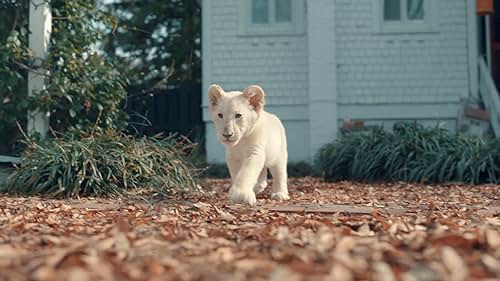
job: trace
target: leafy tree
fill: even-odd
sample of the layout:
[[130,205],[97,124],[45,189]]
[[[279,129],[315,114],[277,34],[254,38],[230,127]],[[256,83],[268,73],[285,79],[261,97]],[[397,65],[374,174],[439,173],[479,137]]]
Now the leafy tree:
[[151,88],[167,84],[175,84],[185,81],[199,82],[201,78],[201,61],[200,57],[201,37],[201,8],[198,0],[116,0],[106,5],[108,12],[116,17],[114,28],[108,29],[108,38],[105,48],[109,56],[117,55],[127,64],[127,68],[122,70],[130,78],[132,85],[145,89]]
[[112,60],[107,59],[94,48],[103,37],[98,28],[110,23],[110,17],[95,7],[94,1],[84,0],[50,0],[53,18],[52,31],[48,56],[43,63],[43,68],[47,70],[46,81],[46,90],[28,98],[26,91],[27,71],[38,71],[32,67],[33,58],[28,49],[28,11],[30,0],[0,0],[0,153],[11,150],[16,136],[16,122],[24,120],[27,110],[40,109],[51,113],[51,126],[55,131],[79,133],[92,130],[96,127],[111,128],[120,128],[125,124],[126,118],[120,107],[126,96],[125,86],[127,82],[124,75],[116,70]]
[[103,127],[121,128],[124,124],[125,116],[121,109],[120,105],[126,96],[125,86],[126,79],[115,67],[111,60],[107,60],[99,53],[95,49],[96,44],[103,38],[97,27],[99,24],[104,25],[110,22],[109,17],[94,7],[94,1],[82,0],[51,0],[51,5],[53,16],[53,30],[47,64],[51,72],[47,91],[40,97],[42,107],[52,112],[51,125],[57,130],[87,130],[93,127],[96,122]]

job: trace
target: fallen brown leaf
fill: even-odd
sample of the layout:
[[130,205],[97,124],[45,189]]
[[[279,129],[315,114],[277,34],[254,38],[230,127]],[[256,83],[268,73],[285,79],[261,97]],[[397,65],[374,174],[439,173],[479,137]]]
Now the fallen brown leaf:
[[449,273],[449,281],[463,281],[467,280],[469,275],[466,264],[463,260],[454,249],[448,246],[444,246],[442,249],[442,256],[443,262],[447,269]]

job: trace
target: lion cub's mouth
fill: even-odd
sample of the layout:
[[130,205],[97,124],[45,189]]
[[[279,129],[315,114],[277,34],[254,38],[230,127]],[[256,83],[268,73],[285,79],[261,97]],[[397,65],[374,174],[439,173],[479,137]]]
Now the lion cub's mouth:
[[238,139],[224,139],[222,142],[225,144],[235,144],[237,140]]

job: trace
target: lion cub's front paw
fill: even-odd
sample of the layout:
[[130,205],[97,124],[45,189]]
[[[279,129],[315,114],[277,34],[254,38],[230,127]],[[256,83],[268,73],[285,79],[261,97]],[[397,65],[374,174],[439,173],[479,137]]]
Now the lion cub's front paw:
[[289,199],[289,195],[287,193],[283,192],[276,192],[271,194],[271,199],[274,200],[287,200]]
[[239,203],[248,204],[252,206],[256,204],[256,198],[255,194],[252,190],[248,191],[239,189],[231,188],[229,192],[229,201],[233,203]]

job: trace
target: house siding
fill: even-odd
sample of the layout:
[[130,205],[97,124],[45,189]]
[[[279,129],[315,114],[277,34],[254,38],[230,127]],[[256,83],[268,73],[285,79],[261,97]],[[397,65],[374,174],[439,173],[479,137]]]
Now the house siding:
[[[205,89],[212,83],[218,83],[228,90],[242,89],[253,82],[262,85],[267,94],[265,108],[281,117],[287,130],[290,161],[310,160],[318,146],[330,136],[334,139],[337,126],[341,127],[343,118],[364,120],[366,125],[382,124],[388,128],[398,120],[416,120],[428,126],[442,123],[449,129],[455,129],[461,99],[468,97],[474,81],[471,77],[471,52],[470,28],[467,21],[469,9],[467,1],[445,0],[435,0],[437,21],[433,32],[388,34],[380,32],[374,25],[377,0],[344,0],[328,1],[306,0],[308,10],[316,10],[315,18],[306,15],[304,34],[291,36],[263,35],[245,35],[240,32],[241,0],[203,0],[203,85]],[[207,156],[209,161],[224,162],[223,147],[217,141],[207,111],[207,97],[204,93],[203,104],[207,133]]]
[[[415,119],[420,120],[431,119],[448,121],[450,129],[454,127],[460,99],[468,96],[469,82],[468,78],[469,72],[467,44],[467,1],[439,0],[437,13],[438,21],[436,32],[405,34],[379,34],[374,26],[375,18],[374,10],[378,1],[370,0],[336,0],[336,41],[339,120],[347,117],[351,119],[364,119],[371,123],[386,120],[390,123],[399,119]],[[418,110],[407,110],[408,106],[421,109],[428,115],[418,114]],[[437,105],[444,105],[447,110],[442,110]],[[394,114],[386,114],[387,110]]]
[[[290,161],[295,161],[307,159],[309,151],[304,149],[309,147],[308,136],[309,126],[308,119],[308,78],[307,39],[304,32],[297,35],[275,36],[267,35],[263,36],[249,35],[242,34],[240,27],[240,0],[222,0],[212,1],[203,1],[205,12],[203,21],[210,34],[203,39],[203,43],[208,45],[203,51],[209,50],[209,57],[204,55],[204,86],[205,90],[212,83],[218,83],[226,90],[242,90],[250,84],[260,84],[266,92],[266,110],[278,114],[283,120],[289,136]],[[217,143],[207,111],[207,98],[205,94],[203,98],[204,119],[207,123],[207,156],[209,161],[224,162],[222,145]]]

